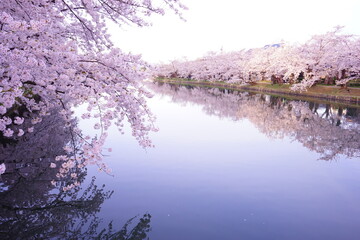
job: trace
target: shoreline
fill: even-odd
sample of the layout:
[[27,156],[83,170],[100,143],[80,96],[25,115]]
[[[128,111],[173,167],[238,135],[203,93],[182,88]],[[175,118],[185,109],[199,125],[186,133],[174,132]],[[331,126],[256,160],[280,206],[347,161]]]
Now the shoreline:
[[[189,80],[173,79],[155,79],[152,81],[156,82],[169,83],[174,84],[187,85],[207,87],[214,87],[227,89],[231,90],[246,91],[261,93],[265,93],[267,94],[281,96],[289,98],[289,97],[301,100],[320,100],[328,102],[348,104],[357,105],[355,106],[360,107],[360,95],[353,96],[349,94],[349,96],[343,95],[336,95],[319,93],[315,93],[310,91],[302,92],[296,92],[289,90],[288,86],[282,85],[283,87],[276,89],[271,87],[275,85],[267,84],[245,85],[233,84],[218,82],[209,82]],[[327,86],[318,86],[316,87],[328,90],[332,87],[334,91],[347,91],[339,87]],[[355,90],[351,88],[350,91],[355,91],[360,93],[360,89],[355,89]]]

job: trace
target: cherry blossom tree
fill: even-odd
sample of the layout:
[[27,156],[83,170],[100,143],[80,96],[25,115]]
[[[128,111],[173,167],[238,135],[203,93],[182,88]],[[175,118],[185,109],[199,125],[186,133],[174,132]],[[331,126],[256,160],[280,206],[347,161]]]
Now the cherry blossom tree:
[[[112,21],[119,25],[130,24],[141,26],[149,25],[148,16],[155,14],[164,14],[165,9],[170,9],[181,17],[181,10],[185,7],[176,0],[121,0],[2,0],[0,6],[0,136],[4,139],[18,138],[38,130],[36,125],[55,108],[61,107],[60,113],[69,125],[73,118],[72,108],[86,103],[88,112],[81,117],[86,118],[94,117],[99,121],[94,127],[99,130],[99,135],[95,138],[81,134],[79,129],[72,129],[73,134],[82,138],[82,164],[101,159],[101,151],[110,125],[114,124],[122,131],[124,119],[128,121],[132,128],[133,134],[144,148],[152,145],[148,136],[149,131],[155,130],[153,123],[154,118],[146,104],[146,98],[150,96],[140,83],[147,75],[146,70],[150,67],[138,56],[127,54],[114,46],[105,23]],[[70,144],[69,154],[75,151],[76,146]],[[81,161],[74,154],[71,161]],[[70,156],[62,156],[63,160],[69,160]],[[29,120],[33,126],[26,126]]]
[[[322,78],[332,77],[338,80],[337,84],[344,84],[353,79],[359,77],[359,70],[358,59],[359,53],[356,47],[356,41],[354,36],[345,34],[340,34],[342,27],[337,27],[333,30],[323,34],[313,36],[312,38],[301,47],[300,54],[306,65],[306,69],[304,69],[304,64],[298,64],[302,69],[297,70],[305,72],[305,79],[299,84],[294,86],[294,90],[303,90],[313,85]],[[356,74],[353,76],[349,75],[352,72]]]
[[269,45],[264,47],[234,52],[226,52],[212,53],[198,59],[190,61],[176,61],[177,64],[158,66],[160,76],[171,77],[175,76],[200,81],[221,81],[233,83],[248,84],[252,84],[262,80],[270,80],[274,83],[280,84],[287,83],[293,84],[291,89],[295,91],[303,91],[323,80],[327,83],[335,82],[339,85],[344,85],[353,79],[360,78],[360,39],[356,36],[341,33],[342,27],[337,27],[332,31],[314,36],[304,44],[294,44],[284,43]]

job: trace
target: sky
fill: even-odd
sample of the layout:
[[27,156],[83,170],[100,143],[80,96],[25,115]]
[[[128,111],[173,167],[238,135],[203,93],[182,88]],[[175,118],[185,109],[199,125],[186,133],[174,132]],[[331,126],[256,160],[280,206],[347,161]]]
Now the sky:
[[312,35],[325,33],[332,30],[336,25],[344,26],[344,33],[360,35],[360,0],[278,0],[224,0],[220,1],[210,0],[184,0],[181,2],[189,8],[183,14],[186,21],[182,21],[179,17],[169,11],[163,16],[152,16],[149,20],[153,23],[151,27],[141,28],[134,26],[124,26],[120,29],[110,28],[110,32],[116,45],[125,51],[137,54],[142,54],[143,59],[151,63],[166,63],[173,60],[195,59],[203,56],[210,52],[229,51],[261,47],[268,44],[278,43],[282,41],[289,43],[302,43],[309,39]]

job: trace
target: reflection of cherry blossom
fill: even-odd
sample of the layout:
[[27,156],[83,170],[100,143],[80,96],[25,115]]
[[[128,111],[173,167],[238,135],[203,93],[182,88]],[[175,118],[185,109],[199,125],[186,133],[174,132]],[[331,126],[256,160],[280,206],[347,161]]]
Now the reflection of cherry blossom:
[[[140,233],[144,234],[149,231],[150,215],[146,214],[141,218],[130,219],[126,224],[127,228],[119,228],[110,224],[108,228],[102,230],[99,225],[101,220],[96,215],[104,201],[111,197],[112,191],[106,191],[104,187],[98,187],[95,183],[95,177],[86,187],[84,179],[87,173],[86,168],[81,167],[81,161],[69,166],[68,157],[74,154],[73,149],[68,143],[78,144],[76,140],[73,142],[71,131],[76,122],[72,121],[70,126],[66,126],[65,121],[62,116],[57,113],[59,109],[54,109],[50,115],[44,117],[36,126],[38,130],[32,133],[27,133],[24,137],[11,139],[3,138],[0,147],[0,239],[100,239],[117,235],[118,239],[127,239],[126,236],[135,236]],[[131,225],[132,230],[129,223],[140,220],[139,224]],[[29,121],[25,121],[22,126],[32,125]],[[77,155],[81,160],[81,151],[77,151]],[[57,177],[60,171],[64,176]],[[134,234],[131,230],[138,231]]]
[[[83,170],[77,168],[81,161],[76,164],[65,173],[62,164],[66,163],[65,159],[58,159],[61,161],[56,161],[57,156],[65,155],[69,155],[63,148],[72,142],[77,140],[72,137],[71,127],[65,127],[66,123],[62,116],[57,113],[59,109],[53,109],[50,115],[43,117],[42,121],[37,124],[38,131],[27,133],[22,137],[4,138],[1,139],[0,152],[0,161],[6,165],[6,173],[2,175],[5,183],[12,183],[18,178],[24,178],[30,180],[34,177],[36,172],[44,174],[50,166],[52,175],[47,176],[49,181],[53,180],[60,184],[57,184],[59,188],[66,187],[66,183],[70,185],[76,183],[78,179],[70,177],[70,173]],[[31,121],[27,120],[20,126],[14,126],[14,130],[17,131],[17,128],[31,126]],[[61,172],[63,172],[63,180],[60,179],[55,175]],[[71,126],[75,127],[75,122],[71,121]],[[71,152],[70,155],[73,154],[76,152]]]
[[360,110],[353,108],[335,107],[330,104],[320,104],[308,102],[289,100],[273,96],[213,88],[207,88],[183,86],[168,84],[150,84],[148,87],[158,94],[162,94],[171,96],[173,101],[181,103],[193,102],[203,107],[203,111],[210,115],[215,115],[221,117],[226,117],[236,121],[243,119],[248,119],[263,133],[271,138],[281,138],[288,137],[300,142],[306,147],[313,151],[320,153],[323,159],[329,160],[333,159],[342,154],[351,157],[360,157],[360,151],[359,145],[360,139]]
[[80,186],[76,191],[61,192],[47,191],[38,191],[31,195],[26,195],[30,189],[45,188],[49,185],[47,181],[42,178],[41,174],[31,181],[23,181],[17,182],[6,191],[0,192],[0,239],[7,239],[112,239],[146,239],[147,234],[150,230],[150,226],[151,214],[146,214],[142,217],[135,217],[128,220],[122,228],[114,225],[110,222],[108,228],[101,228],[102,219],[97,216],[103,202],[110,198],[113,192],[104,190],[104,187],[97,187],[94,179],[82,190]]
[[6,169],[6,167],[4,163],[0,164],[0,175],[4,173],[5,173]]

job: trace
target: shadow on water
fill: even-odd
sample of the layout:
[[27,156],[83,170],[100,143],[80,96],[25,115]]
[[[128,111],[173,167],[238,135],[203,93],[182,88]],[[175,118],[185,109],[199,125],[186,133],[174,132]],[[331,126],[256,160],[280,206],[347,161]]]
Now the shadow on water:
[[[50,168],[50,163],[55,162],[55,156],[65,154],[63,147],[70,142],[70,132],[63,119],[58,114],[54,113],[44,118],[37,126],[38,131],[26,134],[23,138],[10,141],[2,141],[0,147],[0,164],[6,163],[6,172],[0,176],[0,239],[105,239],[138,240],[147,238],[147,234],[151,229],[150,225],[151,215],[147,213],[142,216],[137,216],[128,220],[123,227],[113,226],[112,222],[105,225],[97,215],[103,203],[112,196],[113,192],[106,190],[105,185],[97,186],[95,177],[90,181],[86,181],[87,168],[73,167],[65,178],[57,178],[59,167]],[[67,185],[71,179],[70,175],[76,173],[78,185],[69,191],[63,191],[62,187]]]
[[280,139],[286,137],[301,143],[307,148],[320,154],[322,160],[331,160],[335,159],[340,155],[344,155],[348,157],[360,157],[360,109],[350,107],[343,105],[336,105],[328,103],[319,103],[296,100],[292,100],[269,95],[223,89],[192,86],[184,86],[175,84],[151,83],[147,86],[157,94],[170,96],[172,101],[183,104],[194,103],[202,107],[204,112],[209,115],[213,115],[238,121],[246,119],[256,126],[259,131],[270,138],[275,138]]

